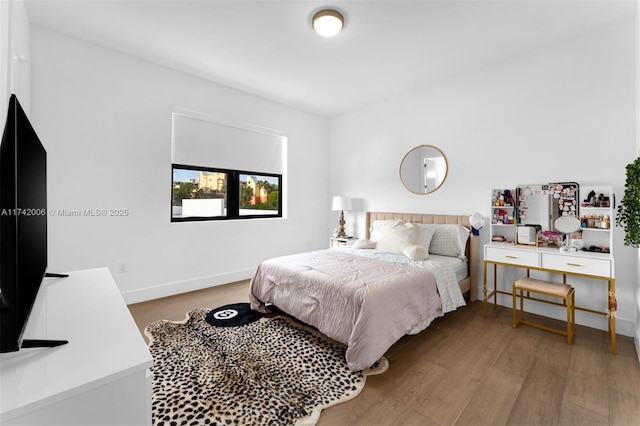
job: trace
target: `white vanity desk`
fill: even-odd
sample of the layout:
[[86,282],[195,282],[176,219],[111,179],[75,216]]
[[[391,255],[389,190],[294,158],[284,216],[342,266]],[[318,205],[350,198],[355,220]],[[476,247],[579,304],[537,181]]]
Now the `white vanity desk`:
[[[526,269],[528,277],[531,269],[553,273],[562,274],[564,284],[568,275],[579,276],[608,282],[607,303],[610,312],[589,309],[576,306],[576,309],[596,314],[608,316],[608,327],[611,340],[611,353],[616,354],[616,341],[615,314],[616,305],[615,292],[614,259],[611,253],[595,253],[582,251],[566,252],[561,252],[556,248],[532,247],[500,243],[491,243],[484,246],[484,276],[483,285],[484,307],[483,314],[486,319],[487,303],[492,296],[494,305],[497,301],[497,294],[513,295],[510,291],[504,291],[497,289],[497,266],[514,267]],[[488,293],[487,284],[487,270],[489,265],[493,265],[493,290]],[[529,299],[538,300],[534,298]]]

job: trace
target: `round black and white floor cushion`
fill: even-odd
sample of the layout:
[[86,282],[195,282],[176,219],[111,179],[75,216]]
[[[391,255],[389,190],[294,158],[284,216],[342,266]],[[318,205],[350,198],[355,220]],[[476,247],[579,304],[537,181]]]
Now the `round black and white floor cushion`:
[[224,327],[237,326],[247,324],[259,320],[264,314],[250,309],[249,303],[238,303],[226,305],[213,309],[207,313],[205,318],[208,323],[213,326]]

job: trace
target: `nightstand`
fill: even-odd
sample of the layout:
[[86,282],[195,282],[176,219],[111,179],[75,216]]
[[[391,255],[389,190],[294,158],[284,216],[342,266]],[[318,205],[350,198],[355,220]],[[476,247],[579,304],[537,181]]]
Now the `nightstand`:
[[343,238],[335,237],[331,237],[330,240],[330,247],[338,247],[351,246],[357,241],[357,237],[347,237]]

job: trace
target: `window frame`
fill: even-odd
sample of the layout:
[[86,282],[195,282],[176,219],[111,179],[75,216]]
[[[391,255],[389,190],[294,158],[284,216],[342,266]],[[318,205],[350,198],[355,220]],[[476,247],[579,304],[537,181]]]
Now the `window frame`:
[[[170,212],[171,222],[190,222],[235,220],[277,218],[283,218],[283,192],[282,188],[283,180],[283,175],[274,173],[249,171],[244,170],[228,169],[172,163],[171,166],[171,181]],[[175,217],[173,214],[174,169],[190,170],[217,173],[227,173],[226,216],[207,216]],[[240,175],[246,175],[276,178],[278,181],[278,207],[277,214],[262,214],[240,215],[240,189],[241,185],[240,180]]]

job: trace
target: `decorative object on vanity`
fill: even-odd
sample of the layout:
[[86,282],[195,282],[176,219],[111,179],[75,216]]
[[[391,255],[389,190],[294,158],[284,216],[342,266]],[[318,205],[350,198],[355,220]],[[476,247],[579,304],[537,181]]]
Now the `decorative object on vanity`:
[[[573,233],[569,234],[569,245],[570,247],[575,249],[576,250],[583,250],[584,248],[584,241],[582,237],[582,231],[578,231]],[[569,250],[572,251],[574,250]]]
[[613,233],[612,224],[615,219],[614,215],[616,206],[615,202],[616,198],[610,186],[585,186],[581,191],[580,199],[582,200],[580,210],[581,230],[583,242],[582,251],[600,253],[609,253],[613,244]]
[[266,317],[254,322],[236,327],[213,327],[205,321],[208,309],[195,309],[188,313],[183,322],[157,321],[144,330],[149,339],[149,349],[154,359],[152,370],[152,411],[153,423],[202,424],[271,424],[288,425],[299,424],[312,425],[318,422],[321,409],[355,398],[363,388],[368,375],[384,373],[389,363],[383,358],[370,369],[359,372],[351,372],[346,364],[344,346],[301,324],[286,316]]
[[515,215],[514,211],[515,205],[512,195],[514,191],[510,189],[494,189],[492,192],[492,205],[494,208],[492,214],[492,223],[497,224],[497,223],[504,224],[515,224]]
[[626,173],[625,190],[623,198],[618,208],[618,215],[615,223],[625,229],[624,245],[637,248],[640,247],[640,156],[634,161],[626,166]]
[[554,228],[558,231],[564,235],[562,246],[560,247],[560,251],[576,251],[576,247],[571,245],[569,235],[574,233],[581,229],[581,225],[580,220],[573,216],[561,216],[555,220],[554,224]]
[[610,207],[610,198],[601,193],[596,197],[596,192],[592,190],[583,201],[580,206],[587,207]]
[[514,228],[515,224],[515,202],[513,195],[517,192],[512,189],[493,189],[491,199],[491,224],[490,226],[491,240],[495,242],[513,243],[515,234]]
[[515,204],[513,196],[514,192],[512,189],[507,189],[501,190],[496,188],[493,192],[493,206],[500,207],[513,207]]
[[592,245],[588,247],[585,247],[581,250],[585,251],[597,253],[610,253],[610,251],[609,247],[603,246],[598,246]]
[[343,196],[334,196],[332,204],[332,211],[341,211],[339,223],[340,226],[339,231],[336,237],[341,238],[347,238],[344,227],[345,223],[344,218],[344,211],[351,211],[352,207],[351,199],[347,197]]
[[[601,192],[596,193],[596,190],[591,190],[581,204],[583,213],[580,219],[581,223],[581,227],[585,232],[600,231],[609,231],[611,227],[611,217],[608,215],[613,212],[612,208],[615,208],[615,194],[607,195]],[[598,245],[592,244],[587,247],[576,247],[585,251],[601,253],[609,253],[610,242],[598,242]]]
[[539,246],[553,248],[557,248],[561,247],[562,243],[562,234],[554,230],[550,230],[546,231],[541,231],[539,238]]
[[517,226],[517,244],[528,245],[538,245],[538,236],[540,225],[525,225],[523,226]]
[[581,218],[581,227],[587,229],[610,229],[610,220],[609,216],[605,214],[604,216],[599,215],[599,214],[594,217],[591,213],[587,218],[587,214],[583,214]]
[[448,164],[446,158],[440,149],[431,145],[420,145],[410,150],[404,157],[401,162],[399,172],[401,181],[406,188],[410,191],[417,194],[427,194],[436,191],[443,183],[446,178],[448,171]]

